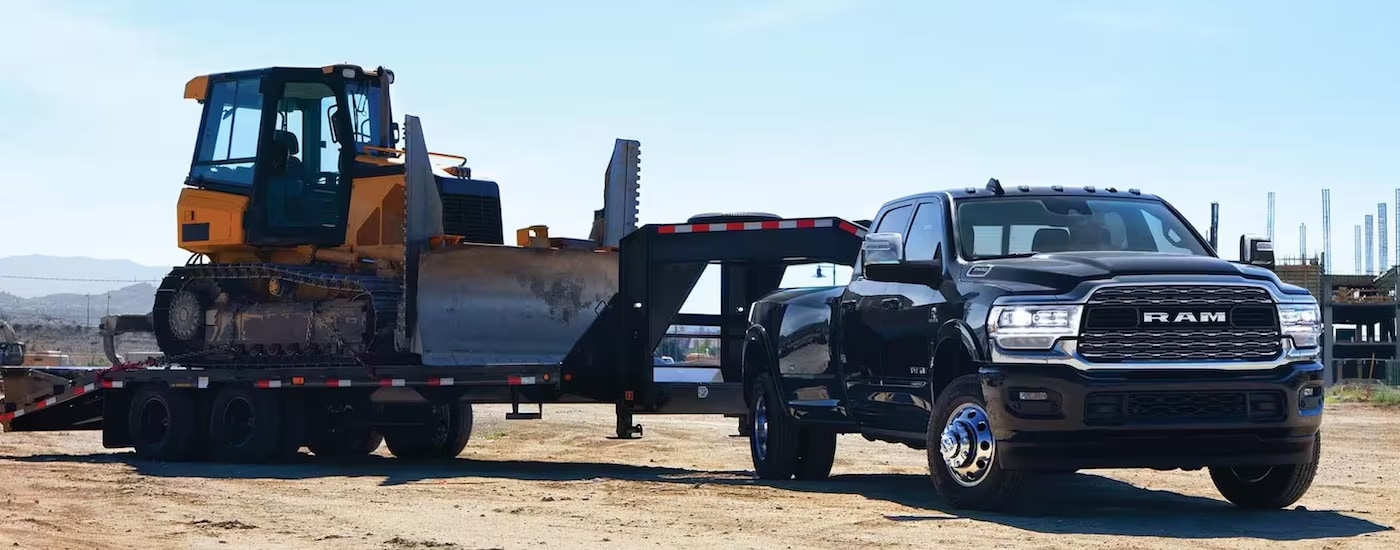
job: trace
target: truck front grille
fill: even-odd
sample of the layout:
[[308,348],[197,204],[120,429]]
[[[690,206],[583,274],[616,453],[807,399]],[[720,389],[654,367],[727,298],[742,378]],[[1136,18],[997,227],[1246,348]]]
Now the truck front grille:
[[1085,307],[1078,347],[1079,353],[1085,360],[1096,363],[1160,362],[1268,361],[1281,354],[1281,333],[1273,300],[1265,289],[1249,286],[1211,285],[1160,285],[1156,286],[1109,286],[1094,292]]

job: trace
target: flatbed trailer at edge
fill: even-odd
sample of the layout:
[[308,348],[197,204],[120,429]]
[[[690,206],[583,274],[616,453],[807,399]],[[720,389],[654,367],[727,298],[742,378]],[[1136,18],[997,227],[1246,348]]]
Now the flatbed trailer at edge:
[[[643,435],[634,414],[719,414],[742,417],[747,414],[742,363],[749,304],[779,287],[787,266],[823,263],[850,266],[856,260],[866,227],[834,217],[785,219],[762,214],[698,215],[683,224],[644,225],[621,239],[617,255],[618,289],[562,362],[547,364],[352,366],[189,368],[149,361],[111,367],[3,368],[6,395],[0,399],[0,425],[7,431],[102,430],[104,447],[132,447],[147,458],[261,461],[292,455],[305,445],[316,455],[343,456],[369,453],[386,440],[395,456],[409,458],[455,457],[470,436],[471,403],[512,403],[511,419],[541,418],[544,403],[589,402],[616,404],[616,437],[633,438]],[[720,382],[656,381],[653,353],[671,325],[718,326]],[[720,276],[720,314],[679,314],[707,266],[718,265]]]

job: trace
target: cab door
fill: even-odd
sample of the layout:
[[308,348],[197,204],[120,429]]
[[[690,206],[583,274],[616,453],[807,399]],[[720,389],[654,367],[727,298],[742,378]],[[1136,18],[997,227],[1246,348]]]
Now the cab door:
[[[893,428],[905,432],[924,432],[933,400],[929,373],[933,343],[939,327],[948,315],[944,290],[952,287],[945,268],[936,286],[908,283],[888,283],[890,294],[898,297],[898,307],[880,310],[881,341],[884,347],[879,375],[881,394],[880,405],[893,420]],[[943,203],[934,197],[919,202],[904,240],[904,261],[944,260],[947,248],[946,216]]]
[[[852,412],[865,426],[874,429],[883,429],[896,421],[891,415],[893,411],[885,404],[886,394],[881,382],[883,366],[888,359],[885,335],[890,331],[886,325],[891,319],[889,314],[898,310],[900,299],[893,284],[869,279],[863,274],[864,253],[858,259],[856,269],[838,305],[841,309],[841,345],[838,358],[841,365]],[[875,224],[871,232],[905,232],[914,213],[914,203],[888,207]]]
[[262,87],[265,95],[256,179],[249,214],[249,243],[269,245],[284,244],[338,246],[344,242],[350,189],[344,168],[348,165],[334,136],[349,133],[333,131],[333,127],[344,126],[336,92],[326,81],[289,79],[264,78]]

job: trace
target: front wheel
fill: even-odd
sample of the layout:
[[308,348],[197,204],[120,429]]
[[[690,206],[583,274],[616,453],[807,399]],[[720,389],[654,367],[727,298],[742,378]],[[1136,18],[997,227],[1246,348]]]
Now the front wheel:
[[926,436],[927,453],[930,476],[938,492],[955,508],[991,511],[1005,508],[1012,503],[1023,477],[1022,472],[1003,469],[997,459],[997,447],[978,375],[966,375],[956,379],[941,392],[932,410]]
[[1319,432],[1315,437],[1312,459],[1308,463],[1291,465],[1246,467],[1210,467],[1210,476],[1218,491],[1229,501],[1239,507],[1257,509],[1280,509],[1294,504],[1307,492],[1315,477],[1320,459],[1321,437]]

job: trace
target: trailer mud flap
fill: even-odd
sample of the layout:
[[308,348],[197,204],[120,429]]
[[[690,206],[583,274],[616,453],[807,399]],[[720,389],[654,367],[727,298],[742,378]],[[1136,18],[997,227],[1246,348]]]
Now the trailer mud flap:
[[427,366],[464,366],[498,364],[559,364],[618,291],[618,263],[616,253],[573,250],[480,245],[468,245],[428,251],[420,256],[416,302],[418,316],[412,345]]

